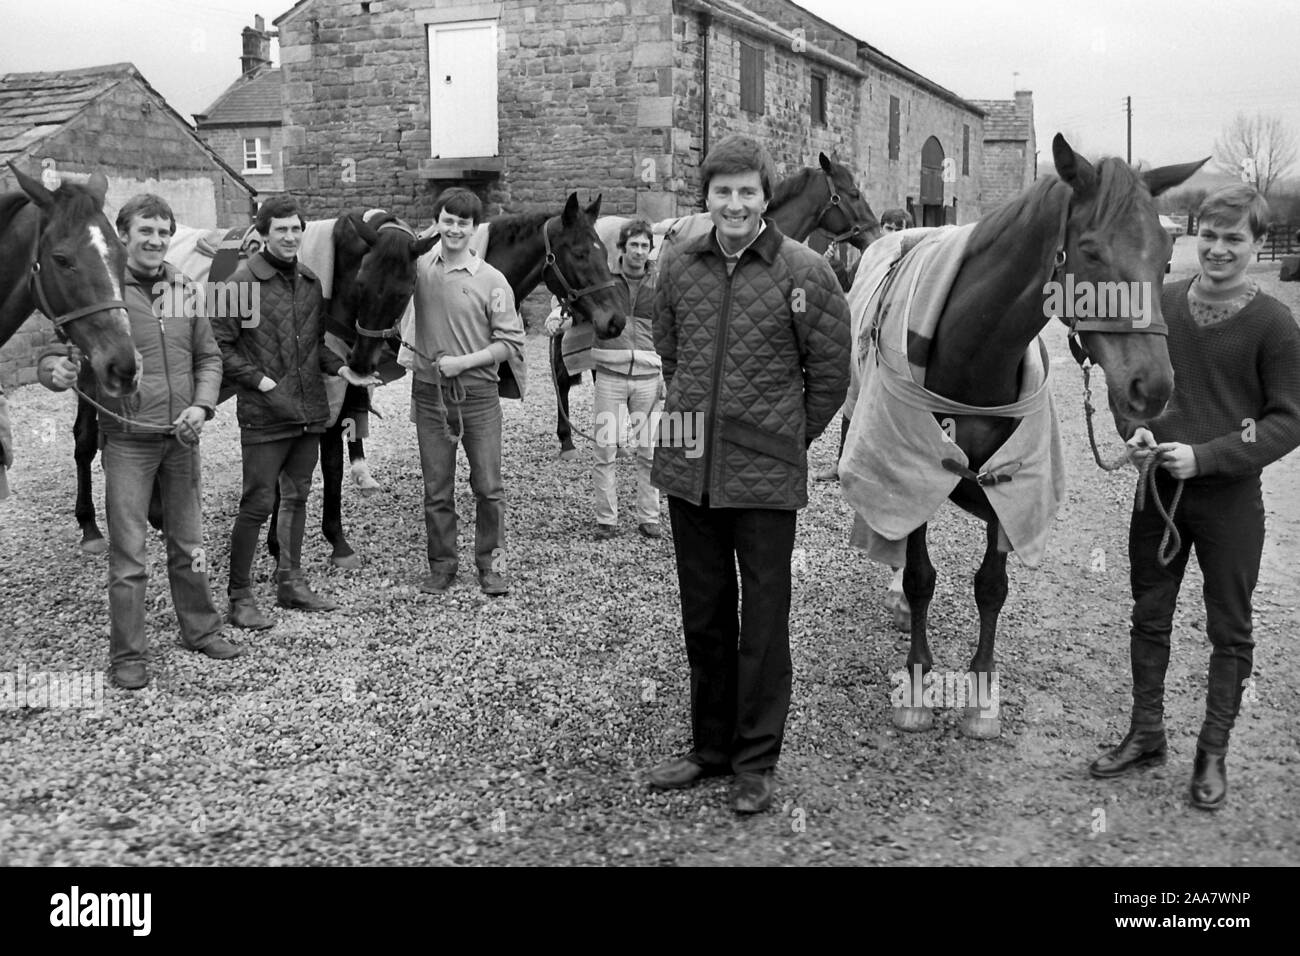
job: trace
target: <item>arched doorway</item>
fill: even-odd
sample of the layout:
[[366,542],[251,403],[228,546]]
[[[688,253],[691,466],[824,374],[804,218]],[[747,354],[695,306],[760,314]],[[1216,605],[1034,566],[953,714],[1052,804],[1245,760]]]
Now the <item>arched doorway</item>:
[[921,152],[921,174],[919,200],[921,215],[918,226],[940,226],[945,224],[943,168],[945,153],[937,137],[931,136],[924,142]]

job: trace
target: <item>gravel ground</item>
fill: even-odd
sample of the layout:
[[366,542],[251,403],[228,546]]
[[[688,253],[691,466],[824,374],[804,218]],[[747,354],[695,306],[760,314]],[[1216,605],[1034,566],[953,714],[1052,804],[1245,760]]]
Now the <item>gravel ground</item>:
[[[933,732],[904,736],[890,726],[890,673],[902,668],[907,648],[882,605],[888,574],[846,546],[850,515],[835,484],[815,484],[799,525],[792,613],[795,689],[773,811],[739,820],[727,808],[725,782],[664,796],[643,787],[642,768],[689,747],[688,688],[670,541],[644,541],[625,511],[619,539],[593,542],[589,461],[557,463],[544,339],[527,339],[534,388],[527,403],[504,402],[511,595],[486,600],[467,574],[442,598],[416,591],[424,549],[420,480],[405,380],[382,389],[369,459],[386,492],[367,500],[345,490],[346,528],[366,565],[353,573],[329,568],[327,544],[311,531],[303,558],[317,587],[344,604],[330,616],[275,610],[276,628],[246,635],[253,653],[235,662],[215,662],[177,647],[170,599],[156,577],[150,587],[151,687],[137,693],[106,687],[101,713],[33,707],[1,710],[0,862],[11,864],[1047,864],[1294,864],[1300,861],[1297,791],[1300,734],[1294,712],[1300,664],[1283,650],[1300,622],[1295,570],[1300,561],[1300,455],[1266,472],[1269,542],[1257,597],[1256,677],[1234,735],[1228,806],[1214,816],[1189,808],[1185,795],[1203,702],[1208,650],[1196,570],[1189,570],[1168,685],[1171,756],[1168,766],[1104,784],[1086,776],[1086,763],[1125,731],[1128,702],[1126,521],[1134,474],[1102,475],[1092,463],[1083,428],[1080,377],[1054,327],[1055,389],[1068,451],[1070,488],[1043,568],[1030,572],[1014,560],[998,648],[1003,734],[989,743],[960,737],[954,711],[939,711]],[[71,670],[103,675],[107,654],[106,559],[77,552],[69,400],[30,386],[11,395],[19,461],[10,478],[15,495],[0,508],[0,673]],[[936,669],[963,670],[972,653],[978,622],[970,589],[983,529],[950,507],[932,524],[931,547],[940,582],[931,618]],[[239,448],[233,408],[226,406],[204,433],[207,544],[215,591],[224,589],[228,535],[238,502]],[[1280,285],[1270,263],[1257,268],[1262,284],[1300,313],[1300,285]],[[835,456],[836,422],[813,448],[814,469]],[[574,390],[575,421],[590,420],[591,386]],[[263,607],[272,606],[269,559],[258,559]],[[619,469],[622,507],[632,503],[631,461]],[[458,509],[474,514],[462,459]],[[1189,240],[1178,241],[1175,276],[1189,267]],[[472,566],[472,534],[461,539],[462,569]],[[1103,422],[1108,453],[1119,443]]]

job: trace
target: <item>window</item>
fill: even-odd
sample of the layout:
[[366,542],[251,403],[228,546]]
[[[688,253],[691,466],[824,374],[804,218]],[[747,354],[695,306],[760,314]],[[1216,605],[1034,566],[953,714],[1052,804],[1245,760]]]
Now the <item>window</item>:
[[898,160],[900,156],[900,101],[898,97],[891,95],[889,99],[889,127],[888,156],[890,160]]
[[762,115],[765,111],[764,66],[763,50],[741,42],[740,47],[740,103],[742,110]]
[[969,152],[970,148],[970,128],[968,124],[963,124],[962,153],[962,176],[970,176]]
[[272,172],[269,138],[257,137],[255,138],[244,139],[244,164],[243,168],[245,172]]
[[826,109],[826,76],[816,73],[811,74],[811,116],[813,124],[825,126],[827,122]]

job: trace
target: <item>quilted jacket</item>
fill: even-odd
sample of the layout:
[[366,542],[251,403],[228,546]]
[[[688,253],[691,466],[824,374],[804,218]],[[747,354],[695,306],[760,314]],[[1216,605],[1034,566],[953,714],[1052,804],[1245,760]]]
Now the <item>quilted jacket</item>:
[[[237,415],[243,444],[276,440],[310,431],[322,432],[329,417],[329,407],[322,375],[336,375],[344,362],[324,345],[325,327],[320,283],[315,274],[299,262],[296,266],[296,281],[292,281],[258,252],[242,262],[226,282],[260,282],[259,300],[252,320],[230,315],[211,318],[213,330],[222,352],[225,377],[238,387]],[[264,375],[277,383],[270,391],[260,392],[257,386]]]
[[709,506],[794,510],[807,505],[807,447],[822,432],[842,404],[849,380],[850,320],[847,303],[832,270],[821,255],[782,235],[770,219],[764,230],[740,258],[730,276],[713,232],[661,260],[655,303],[654,337],[668,387],[652,472],[653,482],[667,493],[700,505],[707,494]]

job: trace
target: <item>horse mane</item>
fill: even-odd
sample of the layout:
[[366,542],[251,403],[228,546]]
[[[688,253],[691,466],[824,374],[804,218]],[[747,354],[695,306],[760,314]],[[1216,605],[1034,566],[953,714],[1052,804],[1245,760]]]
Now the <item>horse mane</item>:
[[21,191],[16,191],[0,195],[0,235],[7,231],[12,220],[29,200],[25,193]]
[[409,268],[411,240],[407,234],[397,229],[378,229],[377,238],[370,251],[383,275],[394,275],[401,274],[403,270]]
[[493,246],[500,244],[508,245],[539,233],[546,221],[559,214],[553,213],[539,213],[533,212],[498,216],[490,219],[489,244]]
[[769,216],[771,208],[781,206],[802,192],[807,182],[808,176],[817,171],[809,167],[803,167],[798,172],[776,184],[772,197],[769,203]]
[[72,229],[91,222],[102,213],[102,204],[85,186],[64,181],[53,193],[56,199],[55,211],[47,224],[47,233],[56,241],[69,233]]

